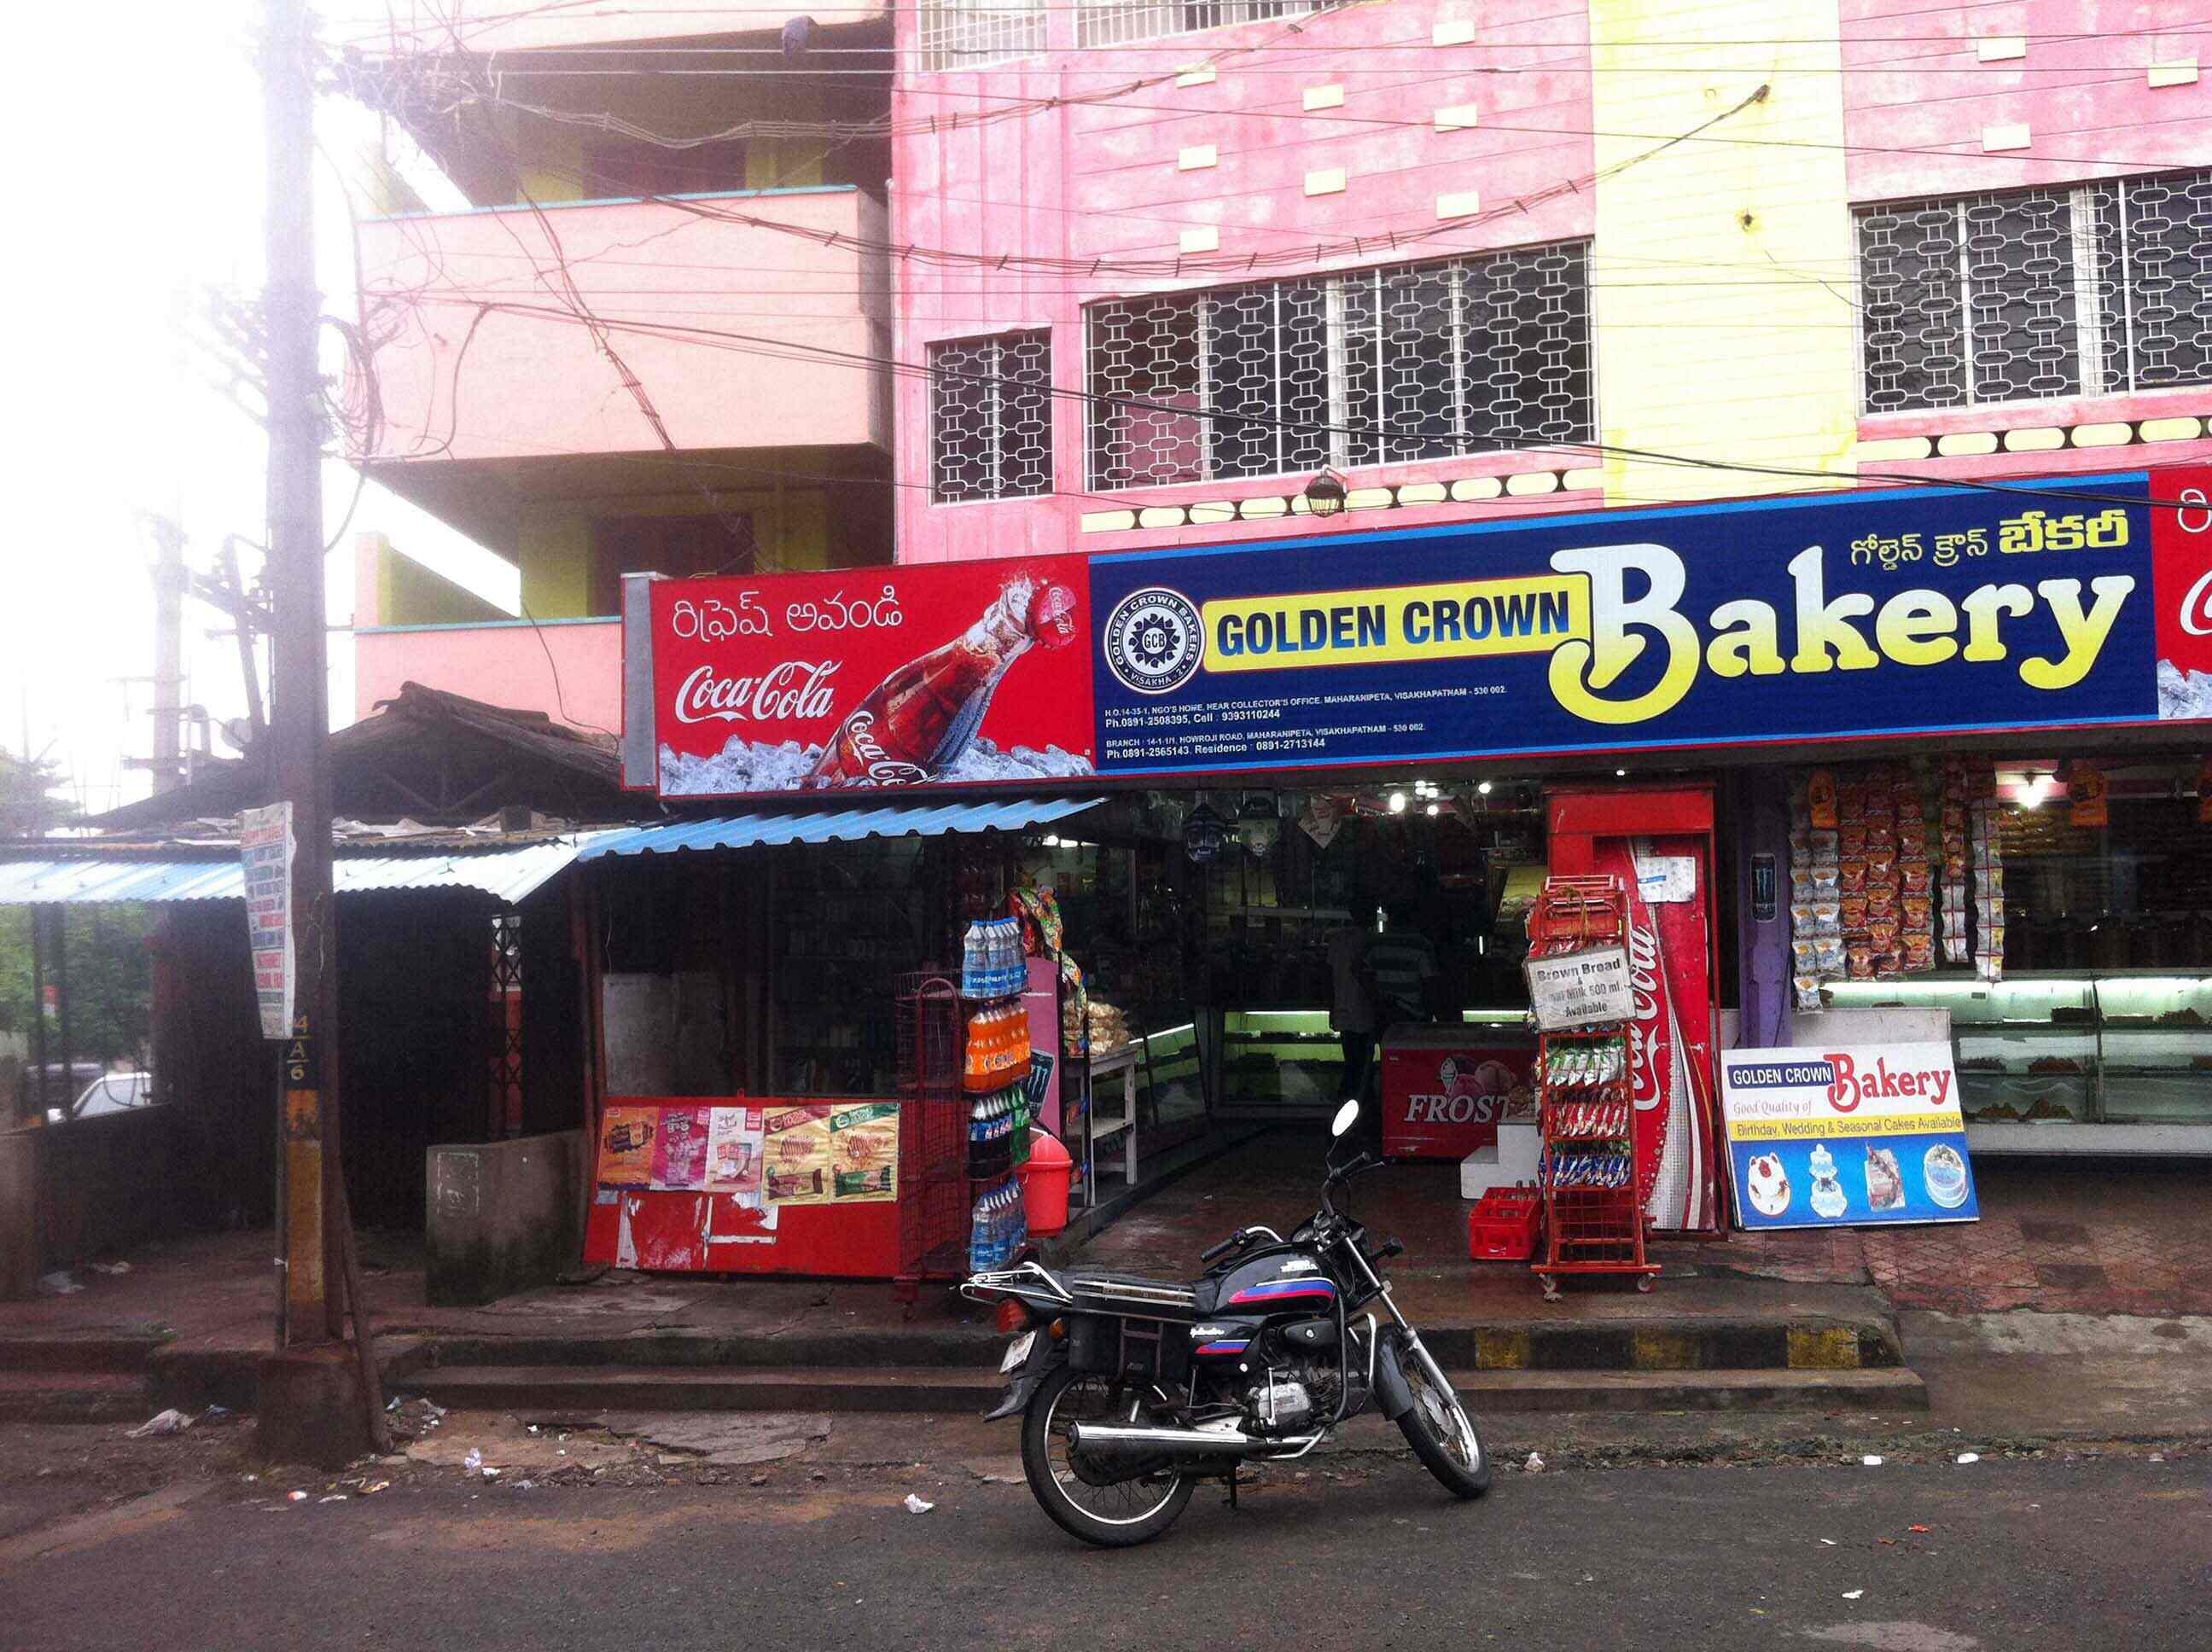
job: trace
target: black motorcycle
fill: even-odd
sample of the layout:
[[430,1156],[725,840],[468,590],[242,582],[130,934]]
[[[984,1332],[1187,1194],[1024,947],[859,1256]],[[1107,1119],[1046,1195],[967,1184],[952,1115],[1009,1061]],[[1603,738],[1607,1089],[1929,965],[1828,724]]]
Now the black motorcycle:
[[1232,1501],[1241,1464],[1297,1459],[1314,1450],[1341,1424],[1372,1406],[1399,1424],[1416,1455],[1454,1496],[1474,1499],[1488,1489],[1491,1469],[1479,1437],[1447,1376],[1394,1302],[1378,1266],[1403,1249],[1395,1240],[1370,1249],[1367,1230],[1334,1203],[1351,1178],[1382,1163],[1365,1152],[1337,1162],[1358,1107],[1347,1102],[1335,1117],[1320,1209],[1285,1239],[1267,1227],[1246,1228],[1205,1253],[1206,1275],[1188,1286],[1107,1272],[1051,1270],[1036,1263],[974,1275],[961,1289],[973,1300],[998,1302],[1000,1328],[1019,1333],[1001,1364],[1012,1386],[990,1418],[1023,1416],[1023,1460],[1030,1490],[1049,1516],[1073,1535],[1101,1546],[1130,1546],[1161,1534],[1181,1515],[1200,1479],[1226,1479]]

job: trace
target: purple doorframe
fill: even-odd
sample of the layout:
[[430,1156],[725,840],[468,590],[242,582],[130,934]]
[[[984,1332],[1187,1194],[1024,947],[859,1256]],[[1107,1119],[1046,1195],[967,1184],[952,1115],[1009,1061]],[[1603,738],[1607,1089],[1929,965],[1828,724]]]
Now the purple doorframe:
[[[1790,1045],[1794,1031],[1788,910],[1790,854],[1787,780],[1783,770],[1763,768],[1740,772],[1734,777],[1735,817],[1737,835],[1737,928],[1740,1017],[1737,1041],[1738,1048],[1780,1048]],[[1763,879],[1765,890],[1754,888]]]

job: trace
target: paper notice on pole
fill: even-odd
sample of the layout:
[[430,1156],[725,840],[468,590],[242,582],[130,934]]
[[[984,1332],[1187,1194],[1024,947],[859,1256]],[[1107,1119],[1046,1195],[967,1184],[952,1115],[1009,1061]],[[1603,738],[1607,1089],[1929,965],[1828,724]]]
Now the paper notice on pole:
[[1533,1008],[1540,1029],[1558,1031],[1635,1018],[1635,1007],[1626,950],[1618,944],[1547,957],[1530,957],[1524,965]]
[[249,928],[249,942],[263,1037],[279,1040],[290,1035],[295,1009],[296,963],[290,907],[292,872],[295,847],[291,825],[291,806],[289,801],[241,812],[240,849]]

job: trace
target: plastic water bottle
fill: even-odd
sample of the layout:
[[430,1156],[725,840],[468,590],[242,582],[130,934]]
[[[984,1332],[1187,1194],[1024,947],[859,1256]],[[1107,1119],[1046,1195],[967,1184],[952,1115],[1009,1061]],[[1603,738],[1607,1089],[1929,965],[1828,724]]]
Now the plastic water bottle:
[[978,1198],[971,1211],[971,1236],[969,1260],[970,1273],[987,1272],[993,1267],[988,1234],[988,1198]]

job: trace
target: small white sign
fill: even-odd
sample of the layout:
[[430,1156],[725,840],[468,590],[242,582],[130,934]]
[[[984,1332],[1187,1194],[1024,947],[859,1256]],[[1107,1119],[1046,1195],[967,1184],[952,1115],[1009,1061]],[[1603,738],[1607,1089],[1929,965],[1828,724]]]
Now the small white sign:
[[1625,947],[1615,945],[1544,957],[1530,957],[1523,966],[1538,1027],[1544,1031],[1561,1031],[1606,1023],[1630,1021],[1636,1017],[1628,957]]
[[1697,896],[1696,859],[1692,856],[1639,856],[1635,859],[1640,895],[1647,904],[1690,902]]
[[291,917],[291,877],[295,847],[289,802],[242,811],[240,843],[249,927],[249,940],[262,1034],[268,1040],[290,1036],[295,1005],[296,962]]

